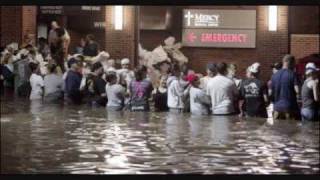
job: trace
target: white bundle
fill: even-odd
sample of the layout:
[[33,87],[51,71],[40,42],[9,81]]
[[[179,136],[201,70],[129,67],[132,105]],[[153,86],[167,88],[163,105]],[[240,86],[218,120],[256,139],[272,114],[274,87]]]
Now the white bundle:
[[177,60],[177,61],[182,64],[188,62],[188,58],[185,56],[184,55],[179,49],[181,49],[182,45],[181,43],[175,43],[175,38],[173,37],[168,37],[165,41],[164,39],[165,46],[163,47],[165,51],[173,57],[173,59]]
[[98,54],[98,55],[92,58],[91,57],[92,63],[99,62],[107,61],[110,57],[110,54],[108,52],[102,51]]

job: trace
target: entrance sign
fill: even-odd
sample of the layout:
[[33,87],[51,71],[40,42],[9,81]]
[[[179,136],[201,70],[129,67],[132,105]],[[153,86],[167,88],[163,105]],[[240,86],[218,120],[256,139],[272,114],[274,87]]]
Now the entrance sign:
[[217,47],[240,48],[255,48],[256,40],[256,10],[225,10],[203,9],[184,9],[183,12],[183,23],[182,42],[184,46],[197,47]]

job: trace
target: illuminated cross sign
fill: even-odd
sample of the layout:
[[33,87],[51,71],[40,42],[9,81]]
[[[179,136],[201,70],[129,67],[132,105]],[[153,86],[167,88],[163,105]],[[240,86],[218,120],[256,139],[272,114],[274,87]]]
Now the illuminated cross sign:
[[219,15],[215,14],[210,14],[196,13],[192,14],[189,10],[185,16],[185,17],[187,20],[187,26],[191,26],[191,20],[193,20],[193,26],[205,26],[210,27],[215,26],[216,28],[219,24]]

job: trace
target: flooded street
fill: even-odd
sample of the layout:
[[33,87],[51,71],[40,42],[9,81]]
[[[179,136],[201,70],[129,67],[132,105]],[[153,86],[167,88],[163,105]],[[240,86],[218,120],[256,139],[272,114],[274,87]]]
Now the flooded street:
[[163,174],[179,173],[226,174],[252,173],[263,174],[290,174],[305,173],[310,174],[319,173],[319,122],[314,122],[301,125],[300,121],[280,121],[270,122],[265,119],[251,119],[241,120],[236,116],[232,117],[212,116],[193,116],[189,114],[150,113],[108,112],[103,108],[93,109],[86,106],[69,106],[54,104],[46,105],[36,102],[31,103],[27,100],[20,100],[1,97],[1,173],[59,173],[92,174],[146,174],[150,173]]

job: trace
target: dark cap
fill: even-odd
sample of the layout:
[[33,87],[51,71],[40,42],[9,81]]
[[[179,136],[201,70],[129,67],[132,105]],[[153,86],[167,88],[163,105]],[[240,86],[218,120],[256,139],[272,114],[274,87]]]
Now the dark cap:
[[280,70],[282,67],[282,62],[277,62],[273,64],[272,63],[271,68],[276,68],[274,69]]
[[71,68],[72,65],[76,63],[79,63],[80,61],[74,58],[72,58],[66,63],[68,64],[68,68]]

